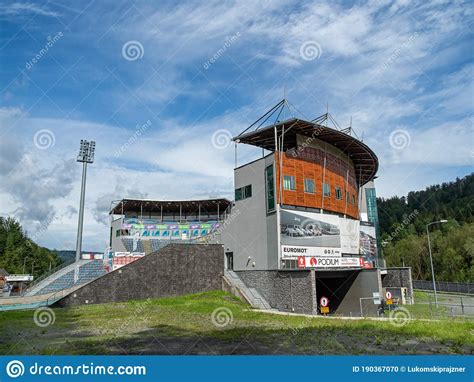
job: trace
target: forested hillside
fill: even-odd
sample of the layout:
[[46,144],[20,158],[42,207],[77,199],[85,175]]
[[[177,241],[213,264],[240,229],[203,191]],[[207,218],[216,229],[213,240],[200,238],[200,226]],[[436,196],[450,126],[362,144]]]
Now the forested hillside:
[[0,268],[6,269],[10,274],[19,273],[31,273],[33,268],[33,274],[36,278],[49,270],[50,266],[53,268],[61,263],[61,259],[54,253],[48,249],[39,246],[27,237],[20,224],[14,218],[4,218],[0,217]]
[[474,275],[473,259],[474,253],[474,221],[473,217],[474,199],[474,173],[456,181],[432,186],[423,191],[410,192],[407,197],[378,198],[378,207],[383,253],[388,266],[397,266],[404,265],[413,267],[413,278],[418,279],[431,279],[431,269],[429,263],[429,254],[426,227],[428,223],[445,219],[448,223],[431,225],[429,229],[435,270],[438,280],[449,281],[474,281]]

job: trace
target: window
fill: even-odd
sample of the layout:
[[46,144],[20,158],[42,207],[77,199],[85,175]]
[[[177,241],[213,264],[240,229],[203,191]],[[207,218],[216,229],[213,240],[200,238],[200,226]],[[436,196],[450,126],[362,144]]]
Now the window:
[[287,190],[294,190],[296,189],[295,184],[295,178],[294,176],[284,175],[284,189]]
[[304,182],[304,192],[309,193],[315,193],[314,180],[312,179],[305,179]]
[[252,186],[250,185],[248,185],[244,187],[244,198],[250,198],[252,195]]
[[342,200],[342,191],[340,187],[335,187],[335,189],[336,199],[341,200]]
[[354,206],[356,203],[355,196],[353,193],[352,198]]
[[346,192],[346,202],[347,204],[350,203],[350,194],[347,190]]
[[239,188],[235,190],[235,201],[238,201],[243,199],[250,198],[252,195],[252,187],[251,185],[247,185],[247,186]]
[[275,193],[273,169],[273,165],[269,165],[271,166],[266,167],[265,171],[266,185],[266,196],[267,208],[267,212],[273,211],[275,208]]
[[328,183],[323,183],[323,192],[324,196],[328,196],[329,198],[330,194],[330,187]]
[[235,201],[241,200],[242,198],[242,193],[243,189],[241,188],[235,190]]
[[283,268],[288,269],[297,269],[298,267],[298,260],[283,260]]
[[116,230],[116,237],[120,237],[121,235],[121,230]]

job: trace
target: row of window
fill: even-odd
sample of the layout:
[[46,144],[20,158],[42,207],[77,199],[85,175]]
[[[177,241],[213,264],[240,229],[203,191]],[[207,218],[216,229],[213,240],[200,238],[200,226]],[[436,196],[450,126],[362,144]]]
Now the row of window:
[[242,199],[250,198],[252,195],[252,187],[251,185],[247,185],[247,186],[242,187],[235,190],[235,201],[244,200]]
[[[283,186],[285,190],[296,190],[296,185],[295,176],[285,175],[284,176]],[[304,179],[304,193],[310,193],[315,194],[315,183],[313,179]],[[323,195],[326,197],[331,197],[331,192],[330,185],[327,183],[323,183]],[[341,187],[335,186],[335,196],[337,200],[343,200],[343,192]],[[350,193],[346,190],[346,202],[349,203],[351,202],[351,197]],[[352,194],[352,204],[356,204],[355,196],[356,195]]]

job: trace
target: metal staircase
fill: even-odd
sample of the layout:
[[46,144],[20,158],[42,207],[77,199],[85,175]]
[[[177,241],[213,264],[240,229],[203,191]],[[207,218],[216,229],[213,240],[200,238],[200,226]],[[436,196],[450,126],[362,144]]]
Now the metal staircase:
[[229,289],[229,292],[237,296],[242,298],[254,308],[259,309],[270,310],[272,309],[269,303],[265,299],[255,288],[251,288],[247,287],[237,274],[233,271],[229,270],[225,270],[223,278]]

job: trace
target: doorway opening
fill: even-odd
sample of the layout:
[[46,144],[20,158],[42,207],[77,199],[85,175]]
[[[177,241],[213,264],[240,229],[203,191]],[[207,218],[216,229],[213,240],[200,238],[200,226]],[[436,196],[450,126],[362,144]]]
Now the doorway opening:
[[338,309],[341,303],[353,285],[354,281],[357,277],[358,271],[352,271],[315,271],[316,281],[316,293],[318,309],[318,312],[321,312],[321,306],[320,301],[322,297],[326,297],[328,300],[329,314],[333,314],[338,313]]
[[225,253],[226,257],[226,269],[229,270],[233,270],[233,252],[227,252]]

